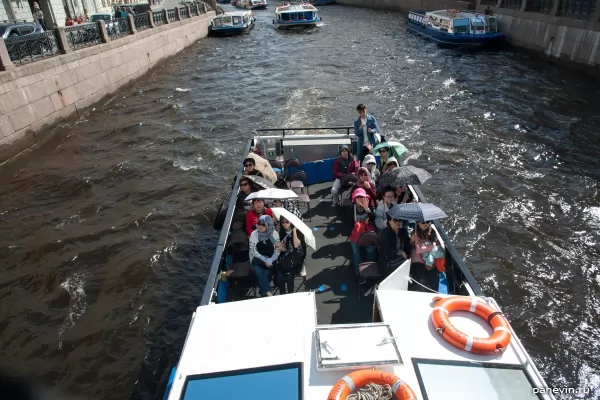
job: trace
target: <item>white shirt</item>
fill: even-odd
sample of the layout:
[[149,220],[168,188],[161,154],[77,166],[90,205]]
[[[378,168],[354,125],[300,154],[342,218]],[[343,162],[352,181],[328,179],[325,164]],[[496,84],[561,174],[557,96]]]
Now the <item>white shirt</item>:
[[367,121],[366,116],[365,118],[361,118],[361,123],[364,124],[363,133],[364,145],[365,145],[370,142],[369,141],[368,138]]

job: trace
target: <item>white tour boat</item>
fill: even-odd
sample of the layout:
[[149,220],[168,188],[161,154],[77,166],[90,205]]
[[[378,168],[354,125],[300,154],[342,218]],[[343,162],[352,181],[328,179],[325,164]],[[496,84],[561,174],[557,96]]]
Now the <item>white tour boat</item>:
[[322,20],[316,7],[309,3],[294,4],[286,3],[277,6],[275,13],[276,18],[273,22],[277,28],[312,27],[316,26]]
[[[398,399],[461,400],[509,399],[514,400],[555,399],[495,299],[485,296],[438,221],[432,221],[438,240],[445,250],[447,284],[443,294],[415,291],[410,282],[410,259],[382,280],[371,272],[364,276],[375,285],[357,284],[353,270],[346,262],[352,257],[346,239],[353,224],[351,206],[333,207],[331,203],[332,168],[342,146],[357,146],[349,127],[336,127],[337,134],[307,134],[320,128],[258,130],[262,136],[248,141],[242,159],[247,157],[251,148],[256,148],[276,166],[278,161],[292,159],[300,165],[307,176],[300,188],[310,195],[304,220],[314,234],[317,250],[309,249],[305,262],[305,272],[297,276],[296,293],[256,298],[248,261],[235,263],[230,255],[237,246],[231,238],[237,236],[245,216],[243,209],[236,210],[237,195],[243,166],[239,170],[229,200],[223,208],[224,221],[200,305],[191,317],[190,326],[178,364],[173,369],[164,398],[169,400],[232,399],[300,400],[346,399],[353,390],[374,395],[379,391],[393,392]],[[418,186],[408,186],[416,201],[427,202]],[[288,133],[300,130],[305,132],[294,136]]]

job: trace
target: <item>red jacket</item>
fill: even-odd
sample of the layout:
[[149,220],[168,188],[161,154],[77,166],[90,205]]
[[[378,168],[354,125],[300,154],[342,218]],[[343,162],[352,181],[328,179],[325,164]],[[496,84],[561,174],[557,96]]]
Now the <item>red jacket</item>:
[[254,212],[254,210],[251,210],[247,212],[246,219],[246,229],[248,236],[256,229],[256,224],[261,215],[268,215],[272,217],[273,213],[271,209],[269,208],[265,208],[264,214],[259,215]]
[[352,155],[352,160],[348,163],[345,170],[342,166],[341,161],[341,157],[335,160],[333,168],[333,171],[335,179],[341,179],[344,175],[349,174],[354,174],[359,170],[359,165],[357,159]]

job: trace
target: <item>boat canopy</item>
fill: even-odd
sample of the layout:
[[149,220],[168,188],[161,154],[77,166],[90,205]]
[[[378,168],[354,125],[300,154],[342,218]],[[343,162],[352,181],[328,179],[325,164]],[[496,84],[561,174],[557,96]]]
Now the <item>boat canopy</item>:
[[424,21],[418,21],[424,23],[431,28],[445,32],[456,34],[477,34],[493,33],[497,32],[497,21],[495,16],[486,16],[481,14],[466,12],[455,10],[439,10],[425,13]]
[[226,26],[235,26],[245,24],[249,22],[249,19],[252,14],[249,11],[243,12],[233,12],[227,13],[214,17],[213,22],[213,26],[217,27]]

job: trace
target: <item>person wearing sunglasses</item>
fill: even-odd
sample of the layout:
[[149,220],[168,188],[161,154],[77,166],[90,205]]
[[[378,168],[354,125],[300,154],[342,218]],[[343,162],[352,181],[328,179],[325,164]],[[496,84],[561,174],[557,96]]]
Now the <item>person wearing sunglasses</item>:
[[[431,221],[418,221],[409,241],[412,243],[411,253],[411,268],[410,273],[420,284],[434,291],[438,291],[439,281],[438,271],[435,266],[431,266],[427,265],[423,257],[424,253],[431,252],[437,245],[437,238],[435,232],[431,226]],[[424,287],[418,286],[418,291],[429,292]]]
[[354,133],[358,140],[358,160],[362,163],[367,154],[371,153],[373,149],[381,140],[381,130],[375,116],[367,114],[367,106],[364,104],[359,104],[356,109],[359,116],[354,122]]
[[380,176],[380,172],[378,168],[377,167],[377,163],[374,155],[370,154],[368,154],[363,161],[362,166],[363,167],[367,168],[370,174],[371,180],[377,184],[378,181]]
[[[408,232],[404,228],[402,219],[392,219],[387,211],[386,213],[386,227],[380,232],[379,264],[382,276],[386,277],[394,271],[411,256],[411,244]],[[394,207],[400,207],[396,204],[391,204],[390,213]],[[389,188],[392,189],[385,194],[393,194],[393,188]]]
[[384,172],[384,168],[387,163],[392,156],[390,148],[386,147],[382,147],[378,149],[380,157],[379,171],[382,173]]
[[376,206],[375,200],[376,196],[376,184],[371,178],[369,171],[365,167],[360,167],[356,175],[358,179],[355,184],[351,189],[350,196],[358,189],[364,189],[365,193],[369,196],[369,207],[374,210]]
[[249,237],[256,228],[256,224],[260,217],[264,215],[268,216],[272,218],[273,214],[272,209],[265,207],[264,199],[252,199],[252,208],[247,212],[246,217],[246,230]]
[[251,157],[245,159],[243,163],[244,167],[244,175],[253,175],[261,177],[264,177],[262,173],[255,168],[256,164],[255,160]]
[[253,187],[251,179],[245,177],[241,177],[239,185],[239,191],[237,200],[236,204],[236,208],[240,210],[245,210],[247,211],[251,209],[251,205],[245,201],[249,194],[253,192]]
[[282,216],[279,222],[279,236],[281,239],[278,248],[280,255],[278,262],[276,279],[280,293],[285,294],[294,293],[294,277],[300,273],[303,266],[307,250],[304,235],[288,220]]
[[256,228],[251,234],[249,240],[249,256],[253,270],[255,276],[259,287],[259,292],[262,297],[272,296],[270,283],[275,269],[276,261],[280,254],[279,235],[274,226],[271,216],[263,215],[257,220]]

